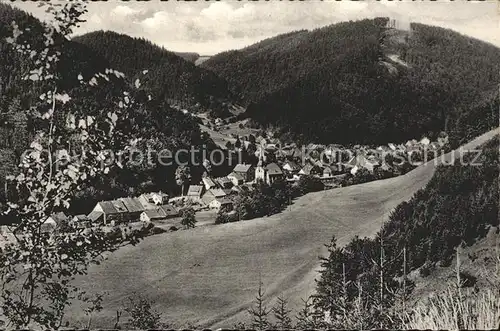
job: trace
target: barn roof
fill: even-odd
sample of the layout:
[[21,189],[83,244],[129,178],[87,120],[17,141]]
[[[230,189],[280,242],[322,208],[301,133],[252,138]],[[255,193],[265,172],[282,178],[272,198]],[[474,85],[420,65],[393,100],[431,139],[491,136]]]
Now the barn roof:
[[237,164],[233,170],[233,172],[241,172],[245,173],[249,171],[252,166],[251,164]]
[[141,212],[145,210],[145,209],[142,205],[138,199],[134,198],[126,197],[128,198],[120,198],[119,200],[125,205],[126,209],[130,212]]

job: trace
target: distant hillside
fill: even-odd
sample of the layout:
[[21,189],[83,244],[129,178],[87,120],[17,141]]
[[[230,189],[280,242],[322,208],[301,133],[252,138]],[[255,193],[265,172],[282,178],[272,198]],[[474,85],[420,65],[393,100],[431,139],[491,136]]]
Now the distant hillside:
[[185,107],[199,103],[205,107],[212,107],[213,100],[230,98],[227,82],[212,72],[198,67],[176,54],[168,51],[144,39],[133,38],[129,36],[112,32],[97,31],[76,37],[74,41],[87,46],[111,63],[116,68],[131,76],[138,75],[145,69],[149,70],[148,77],[144,83],[155,92],[158,97],[173,102],[179,102]]
[[282,135],[307,142],[342,143],[375,143],[391,141],[401,141],[426,135],[432,136],[445,129],[452,133],[455,144],[484,132],[494,123],[498,123],[497,98],[496,85],[500,68],[500,50],[491,45],[445,29],[412,23],[412,31],[400,31],[386,28],[387,19],[379,19],[340,23],[311,31],[298,31],[271,38],[241,50],[225,52],[212,57],[201,65],[228,80],[233,90],[248,106],[247,115],[262,127],[276,127]]
[[195,63],[195,61],[197,61],[200,56],[198,53],[190,52],[175,52],[173,53],[179,56],[189,62]]

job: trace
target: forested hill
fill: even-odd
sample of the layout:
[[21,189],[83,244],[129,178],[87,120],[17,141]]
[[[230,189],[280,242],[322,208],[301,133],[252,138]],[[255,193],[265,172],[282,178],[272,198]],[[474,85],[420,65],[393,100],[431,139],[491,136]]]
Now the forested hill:
[[498,121],[498,101],[496,89],[500,67],[500,50],[492,45],[467,37],[446,29],[413,23],[409,32],[386,28],[387,18],[345,22],[310,31],[299,31],[278,36],[240,50],[221,53],[201,64],[229,81],[231,87],[248,106],[247,115],[263,126],[277,127],[283,135],[306,142],[341,143],[384,143],[435,134],[445,129],[451,134],[455,144],[484,132]]
[[144,83],[155,92],[158,97],[174,102],[179,102],[184,106],[193,105],[198,103],[207,108],[213,107],[214,100],[228,100],[230,96],[226,80],[219,77],[211,71],[195,66],[194,61],[188,61],[183,58],[187,54],[181,55],[166,50],[142,38],[135,38],[122,34],[106,31],[97,31],[73,38],[73,40],[89,47],[112,64],[116,68],[132,76],[138,75],[145,69],[149,70],[148,78]]
[[[43,86],[40,82],[40,91],[32,84],[22,79],[32,66],[28,59],[15,52],[5,39],[12,36],[11,24],[14,20],[22,31],[28,26],[31,30],[25,34],[27,39],[34,49],[43,49],[43,27],[40,22],[25,12],[4,4],[0,4],[0,184],[2,188],[6,174],[14,174],[21,154],[29,144],[34,131],[33,123],[26,114],[34,99],[38,99]],[[57,46],[61,53],[61,58],[58,70],[62,77],[61,90],[67,91],[72,98],[71,105],[72,109],[83,110],[87,113],[105,111],[114,106],[116,94],[121,96],[124,88],[134,85],[135,77],[127,75],[122,79],[111,79],[109,83],[100,83],[99,88],[91,91],[81,86],[77,78],[80,73],[84,79],[89,79],[97,73],[104,73],[107,68],[123,71],[117,68],[120,63],[113,63],[83,44],[61,39]],[[152,99],[147,105],[136,110],[134,114],[141,125],[138,129],[145,139],[154,139],[157,148],[169,148],[173,151],[180,149],[187,149],[191,146],[214,145],[200,131],[198,123],[190,116],[171,108],[165,99],[158,98],[156,93],[142,83],[141,90],[151,95]],[[175,166],[165,167],[156,165],[152,167],[138,167],[137,169],[118,171],[102,178],[95,182],[86,190],[79,192],[82,204],[74,204],[78,212],[88,212],[95,201],[136,194],[149,190],[160,190],[171,192],[177,189],[174,178]],[[157,71],[151,62],[138,62],[135,66],[141,68],[141,81]],[[172,58],[178,61],[185,61],[174,55]],[[142,70],[149,70],[148,74],[142,74]],[[0,190],[0,203],[4,191]],[[55,38],[62,38],[56,34]],[[64,113],[60,118],[64,119]]]

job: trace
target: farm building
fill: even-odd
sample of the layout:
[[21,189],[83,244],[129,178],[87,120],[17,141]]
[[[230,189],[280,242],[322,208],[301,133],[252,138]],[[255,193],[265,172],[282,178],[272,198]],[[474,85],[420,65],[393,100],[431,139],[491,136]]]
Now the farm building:
[[244,179],[239,173],[231,172],[227,177],[232,183],[235,187],[236,186],[240,185],[244,183]]
[[250,164],[237,164],[233,170],[232,172],[237,174],[241,176],[245,182],[250,181],[253,179],[253,171],[254,173],[253,166]]
[[232,201],[226,198],[217,198],[219,199],[214,199],[209,205],[210,208],[218,210],[223,209],[232,209],[233,205]]

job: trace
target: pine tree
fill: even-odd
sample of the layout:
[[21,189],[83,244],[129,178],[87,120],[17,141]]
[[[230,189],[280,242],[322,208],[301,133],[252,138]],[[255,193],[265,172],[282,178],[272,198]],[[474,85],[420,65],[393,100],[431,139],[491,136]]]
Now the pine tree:
[[268,320],[268,316],[271,311],[265,306],[264,302],[264,298],[263,283],[259,281],[259,287],[257,296],[255,300],[255,306],[248,310],[248,312],[252,318],[252,328],[259,330],[263,330],[269,328],[270,324]]
[[288,309],[287,304],[287,300],[281,297],[279,297],[278,296],[276,305],[273,309],[274,315],[277,321],[275,328],[279,329],[280,330],[287,330],[292,328],[292,321],[289,315],[291,311],[291,310]]
[[333,237],[330,244],[326,245],[329,254],[327,258],[321,258],[321,265],[320,278],[317,282],[317,293],[314,297],[314,304],[315,308],[329,313],[332,319],[339,319],[343,314],[347,299],[346,297],[343,303],[343,294],[347,295],[347,283],[345,275],[345,254],[342,248],[337,247],[336,238]]
[[296,317],[297,322],[296,327],[298,329],[309,330],[318,328],[322,325],[321,320],[324,316],[321,316],[321,310],[316,309],[311,301],[311,297],[306,300],[303,300],[304,307],[299,312]]

